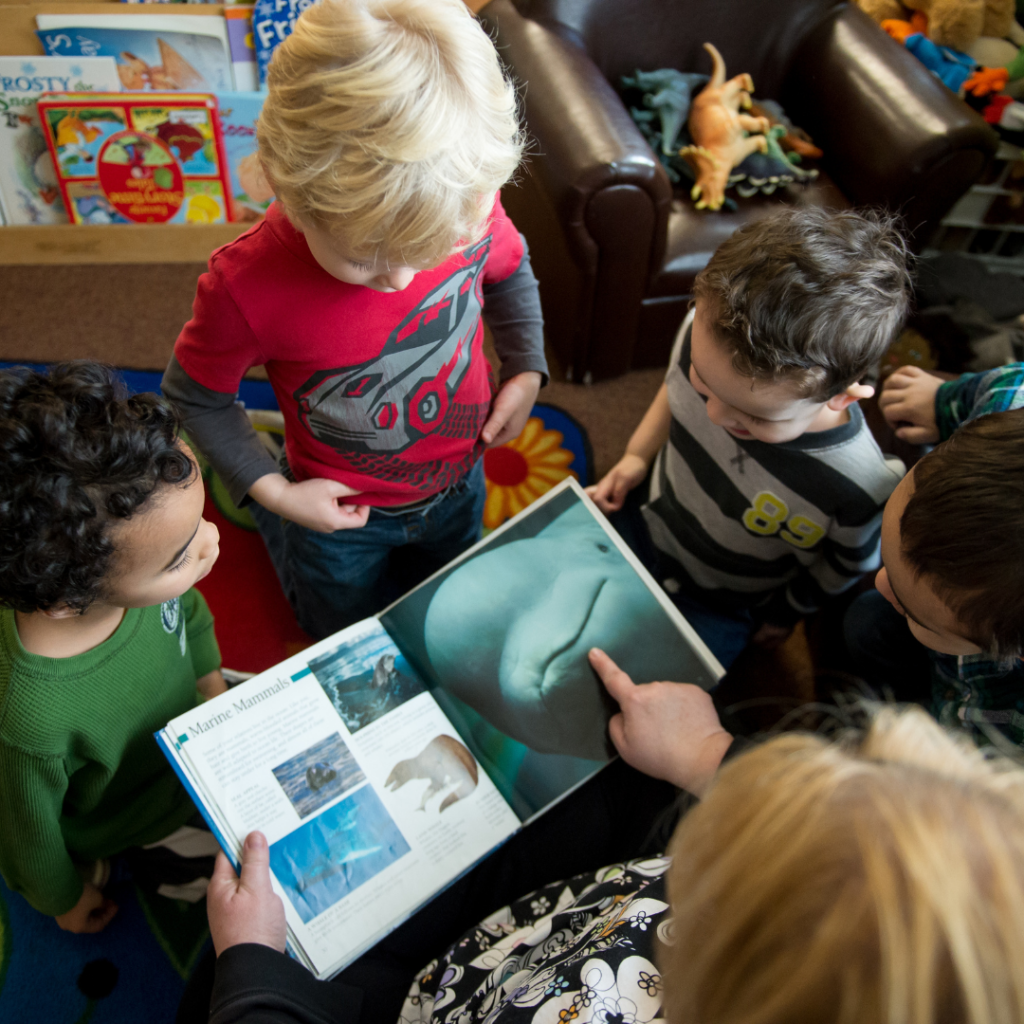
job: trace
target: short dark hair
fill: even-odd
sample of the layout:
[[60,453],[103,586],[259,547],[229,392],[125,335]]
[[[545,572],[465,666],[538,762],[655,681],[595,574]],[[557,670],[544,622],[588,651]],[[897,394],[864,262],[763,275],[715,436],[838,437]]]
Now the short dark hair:
[[155,394],[130,395],[111,368],[87,361],[55,364],[47,375],[24,368],[0,370],[0,575],[0,604],[26,613],[63,604],[82,612],[99,596],[115,550],[107,529],[113,520],[126,520],[138,512],[161,484],[184,484],[196,473],[193,462],[177,443],[179,421],[171,406]]
[[901,550],[918,578],[926,577],[957,618],[965,637],[996,658],[1006,659],[1024,656],[1024,409],[982,416],[966,424],[919,462],[913,469],[914,491],[900,519]]
[[897,335],[909,311],[912,293],[909,250],[893,215],[874,211],[847,211],[831,213],[818,209],[785,209],[743,227],[719,247],[695,281],[694,295],[703,305],[716,336],[733,350],[733,366],[738,372],[756,379],[796,378],[808,396],[825,402],[860,380],[876,366]]

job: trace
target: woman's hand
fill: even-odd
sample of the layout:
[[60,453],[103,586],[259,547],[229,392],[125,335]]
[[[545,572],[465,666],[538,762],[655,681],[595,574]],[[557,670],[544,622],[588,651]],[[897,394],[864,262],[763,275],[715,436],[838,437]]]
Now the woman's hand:
[[733,738],[722,726],[711,698],[704,690],[692,684],[659,682],[637,685],[603,652],[595,648],[589,652],[590,662],[621,710],[609,721],[609,734],[618,752],[628,764],[647,775],[667,781],[700,797],[706,792]]
[[284,905],[271,886],[269,867],[269,850],[265,836],[256,830],[246,837],[241,854],[241,875],[237,876],[224,853],[219,851],[207,895],[208,918],[215,951],[218,956],[229,947],[245,943],[264,944],[281,952],[285,952],[286,936]]

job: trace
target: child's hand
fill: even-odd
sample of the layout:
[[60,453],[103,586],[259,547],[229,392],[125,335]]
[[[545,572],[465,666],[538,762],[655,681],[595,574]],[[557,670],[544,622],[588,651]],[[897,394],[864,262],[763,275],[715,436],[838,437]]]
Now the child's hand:
[[621,509],[628,493],[642,482],[648,471],[648,465],[641,457],[627,452],[619,461],[602,479],[598,484],[586,488],[586,493],[605,514]]
[[284,953],[286,942],[286,923],[283,903],[271,887],[269,868],[269,850],[265,836],[259,831],[247,835],[241,854],[241,876],[237,877],[223,851],[218,853],[212,877],[207,892],[208,919],[214,947],[218,956],[229,947],[245,943],[263,944]]
[[936,419],[935,404],[937,391],[944,381],[917,367],[905,366],[896,370],[886,381],[879,399],[879,406],[890,426],[894,428],[897,437],[910,443],[919,444],[937,443],[940,439]]
[[342,499],[360,493],[336,481],[324,478],[316,478],[297,483],[289,482],[282,474],[273,473],[260,478],[250,488],[250,496],[270,511],[317,532],[331,533],[337,530],[358,528],[365,525],[370,511],[369,506],[342,502]]
[[197,679],[196,688],[205,700],[209,700],[218,695],[228,691],[228,687],[220,670],[216,669]]
[[494,399],[490,414],[481,432],[481,438],[488,447],[497,447],[511,440],[519,435],[525,425],[537,397],[541,383],[541,374],[535,371],[527,371],[511,377],[502,385]]
[[85,934],[98,933],[106,927],[118,911],[118,905],[104,896],[98,888],[87,881],[83,886],[83,891],[78,903],[70,910],[54,918],[61,929],[74,933]]
[[681,683],[659,682],[637,685],[603,652],[595,648],[589,652],[590,663],[620,707],[620,712],[610,719],[609,731],[613,744],[626,762],[643,773],[669,782],[698,796],[704,795],[732,741],[732,737],[722,726],[710,696],[696,685]]

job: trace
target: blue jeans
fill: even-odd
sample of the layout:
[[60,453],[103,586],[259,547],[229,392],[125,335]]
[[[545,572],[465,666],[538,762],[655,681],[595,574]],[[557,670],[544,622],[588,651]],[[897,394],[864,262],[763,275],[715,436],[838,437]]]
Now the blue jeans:
[[726,672],[749,642],[755,627],[751,612],[741,609],[731,613],[726,613],[713,610],[689,595],[681,592],[668,596],[715,656]]
[[[755,627],[752,612],[741,609],[729,613],[712,610],[697,598],[681,591],[673,592],[666,587],[665,592],[715,656],[726,672],[747,645]],[[648,484],[646,480],[641,486],[630,492],[622,509],[609,515],[609,521],[660,585],[665,586],[665,577],[672,573],[662,565],[662,560],[650,537],[641,509],[647,498]]]
[[480,540],[486,491],[482,459],[465,478],[431,504],[405,513],[372,509],[365,527],[323,534],[282,518],[254,502],[249,507],[263,538],[285,594],[294,611],[299,625],[316,640],[376,613]]

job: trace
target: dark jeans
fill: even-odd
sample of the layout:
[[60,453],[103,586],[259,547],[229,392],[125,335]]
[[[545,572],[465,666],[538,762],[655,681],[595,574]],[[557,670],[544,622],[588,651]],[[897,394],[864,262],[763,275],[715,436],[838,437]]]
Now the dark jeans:
[[317,640],[377,612],[479,541],[486,490],[481,459],[465,478],[427,507],[393,514],[374,508],[364,527],[323,534],[283,519],[254,502],[249,505],[283,588],[300,626]]
[[629,493],[622,509],[609,515],[609,521],[666,593],[718,660],[726,672],[746,646],[755,628],[753,617],[749,611],[742,610],[726,613],[709,608],[696,597],[666,585],[666,577],[671,575],[665,571],[660,554],[652,541],[641,510],[648,497],[649,479]]
[[917,703],[927,708],[931,707],[931,664],[929,652],[911,633],[906,620],[876,589],[861,594],[850,606],[843,621],[843,632],[850,660],[850,670],[863,679],[879,696],[890,697],[896,701]]
[[[414,975],[432,959],[441,955],[459,938],[495,910],[547,884],[614,863],[664,851],[681,807],[686,807],[687,798],[676,801],[676,790],[669,784],[648,778],[618,759],[498,849],[334,979],[364,991],[358,1024],[395,1024]],[[212,950],[193,972],[179,1009],[177,1024],[198,1024],[207,1020],[215,963]]]

